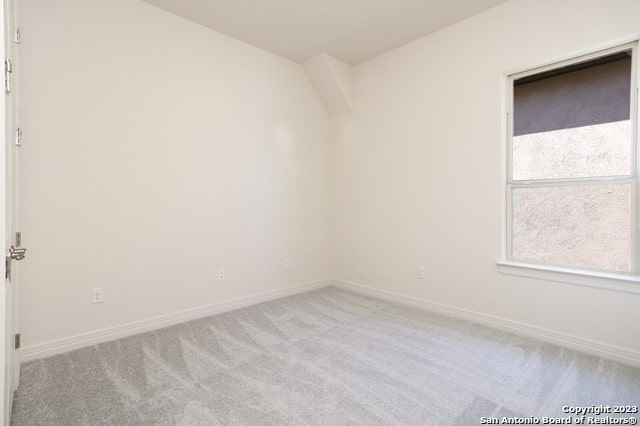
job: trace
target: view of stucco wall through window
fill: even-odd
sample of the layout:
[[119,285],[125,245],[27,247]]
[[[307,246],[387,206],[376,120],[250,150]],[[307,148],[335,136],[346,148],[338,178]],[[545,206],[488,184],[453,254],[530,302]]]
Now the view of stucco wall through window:
[[[629,184],[578,184],[567,186],[540,186],[529,188],[518,188],[513,190],[513,257],[545,263],[580,266],[621,271],[628,271],[630,267],[630,211],[631,189]],[[553,179],[628,175],[630,166],[631,124],[629,120],[515,136],[513,140],[513,180]]]
[[537,263],[563,265],[626,272],[632,268],[632,204],[634,155],[633,132],[634,121],[631,116],[632,50],[621,50],[556,67],[548,67],[537,73],[523,75],[514,79],[510,175],[511,219],[510,225],[511,253],[513,259]]

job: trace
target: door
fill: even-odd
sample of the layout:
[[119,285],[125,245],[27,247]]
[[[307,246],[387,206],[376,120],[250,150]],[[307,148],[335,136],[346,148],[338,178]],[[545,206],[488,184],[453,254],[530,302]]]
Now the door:
[[0,202],[4,208],[0,208],[0,215],[5,228],[3,235],[6,256],[4,289],[0,293],[0,305],[4,308],[1,316],[3,338],[1,351],[3,384],[2,389],[2,423],[8,426],[10,419],[14,392],[17,387],[19,378],[19,358],[17,350],[20,341],[15,338],[18,332],[17,313],[18,287],[18,272],[17,261],[25,257],[19,235],[15,233],[18,228],[18,186],[17,175],[20,146],[20,131],[17,124],[16,79],[16,46],[19,41],[16,37],[14,19],[14,0],[3,0],[2,17],[2,42],[0,46],[4,46],[5,70],[5,103],[0,102],[1,131],[4,136],[4,149],[0,150]]

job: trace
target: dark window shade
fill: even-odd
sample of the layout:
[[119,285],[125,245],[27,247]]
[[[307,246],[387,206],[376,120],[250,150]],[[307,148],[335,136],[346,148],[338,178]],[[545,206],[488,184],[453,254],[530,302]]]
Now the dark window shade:
[[590,63],[570,67],[560,72],[530,76],[514,81],[514,136],[627,120],[630,118],[631,58],[627,55],[615,54]]

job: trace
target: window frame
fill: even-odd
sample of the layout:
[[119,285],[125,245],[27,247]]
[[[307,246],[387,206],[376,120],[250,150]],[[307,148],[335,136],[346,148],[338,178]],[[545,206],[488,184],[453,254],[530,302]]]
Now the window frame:
[[[640,293],[640,253],[639,210],[639,172],[640,162],[638,145],[640,132],[639,101],[639,62],[640,38],[636,37],[629,41],[572,55],[557,61],[515,72],[505,73],[503,77],[505,85],[505,132],[503,132],[503,231],[502,258],[497,262],[500,272],[508,274],[600,287]],[[628,50],[631,51],[630,121],[631,127],[630,175],[618,176],[523,180],[513,181],[513,133],[514,81],[524,77]],[[631,247],[629,271],[615,271],[580,266],[546,263],[514,258],[512,254],[513,230],[513,200],[512,191],[517,188],[587,185],[626,184],[630,185],[630,233]]]

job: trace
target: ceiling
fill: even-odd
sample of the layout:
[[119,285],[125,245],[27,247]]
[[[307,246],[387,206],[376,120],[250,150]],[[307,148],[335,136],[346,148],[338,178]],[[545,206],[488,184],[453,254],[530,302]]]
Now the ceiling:
[[354,65],[502,3],[508,0],[143,0],[149,3],[190,20],[253,45],[298,62],[303,62],[323,51],[349,64]]

